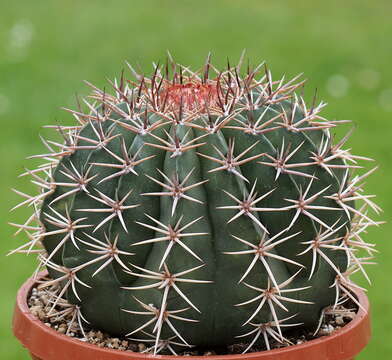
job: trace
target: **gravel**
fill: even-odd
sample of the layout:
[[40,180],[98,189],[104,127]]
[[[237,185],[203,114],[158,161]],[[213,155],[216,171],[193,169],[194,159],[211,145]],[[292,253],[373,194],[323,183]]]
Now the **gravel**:
[[[47,326],[60,333],[74,338],[81,341],[96,345],[101,348],[116,349],[122,351],[128,351],[146,353],[153,353],[153,343],[146,343],[137,342],[124,338],[113,337],[108,334],[90,327],[81,314],[78,306],[69,304],[62,298],[55,305],[50,294],[56,293],[57,289],[53,288],[49,289],[41,289],[34,287],[31,292],[28,302],[29,307],[32,314],[43,322]],[[353,319],[358,309],[354,303],[348,301],[343,305],[339,305],[334,309],[331,307],[324,309],[324,315],[322,321],[316,334],[301,328],[293,329],[284,333],[284,336],[288,341],[280,343],[271,338],[270,343],[271,349],[301,344],[307,341],[323,336],[329,335],[345,325]],[[241,342],[217,349],[211,349],[187,348],[186,350],[175,346],[166,346],[159,354],[194,355],[200,356],[211,355],[238,354],[243,352],[249,344]],[[261,351],[266,350],[265,345],[260,344],[251,347],[247,352]]]

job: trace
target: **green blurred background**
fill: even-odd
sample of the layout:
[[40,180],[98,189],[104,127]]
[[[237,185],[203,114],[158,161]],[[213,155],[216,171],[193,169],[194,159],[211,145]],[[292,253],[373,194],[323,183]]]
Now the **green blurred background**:
[[[251,0],[244,1],[132,0],[52,1],[30,0],[3,1],[0,6],[0,150],[1,157],[0,258],[0,273],[2,277],[0,303],[0,358],[5,360],[28,359],[27,353],[13,337],[10,328],[14,300],[17,289],[35,268],[35,258],[18,255],[5,258],[6,251],[21,244],[22,239],[14,239],[8,221],[21,222],[28,216],[28,208],[10,214],[9,210],[20,198],[9,190],[12,186],[27,192],[34,190],[27,179],[16,177],[26,167],[31,166],[31,161],[25,160],[26,156],[44,151],[38,137],[39,133],[46,135],[49,131],[41,128],[44,124],[70,123],[72,117],[60,109],[61,106],[75,107],[74,92],[84,95],[89,91],[81,81],[86,79],[100,86],[105,86],[105,78],[117,76],[124,66],[124,60],[140,65],[145,71],[151,71],[151,62],[164,59],[168,48],[178,62],[198,68],[211,50],[216,65],[224,65],[228,56],[234,63],[245,48],[252,65],[266,59],[276,79],[284,74],[291,77],[303,71],[308,81],[305,94],[309,97],[317,87],[319,97],[329,103],[323,114],[330,119],[352,119],[357,128],[348,144],[356,153],[377,159],[380,169],[367,182],[368,192],[375,193],[385,213],[380,217],[388,222],[392,213],[392,166],[391,132],[392,100],[392,2],[388,0],[271,1]],[[358,359],[386,359],[392,352],[392,343],[389,339],[392,334],[392,246],[388,234],[392,230],[390,222],[381,227],[372,229],[365,239],[377,242],[379,251],[378,265],[367,268],[374,283],[368,290],[372,305],[373,339]],[[335,132],[340,136],[347,130],[348,126]]]

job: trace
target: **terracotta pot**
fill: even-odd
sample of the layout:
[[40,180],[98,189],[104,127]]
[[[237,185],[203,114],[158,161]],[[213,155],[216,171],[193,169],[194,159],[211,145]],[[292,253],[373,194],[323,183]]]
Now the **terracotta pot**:
[[[357,315],[349,324],[330,335],[309,341],[303,344],[267,351],[244,354],[227,355],[195,356],[187,357],[159,355],[155,356],[131,352],[127,352],[100,348],[94,345],[88,344],[59,333],[48,327],[30,313],[27,303],[27,299],[34,284],[35,279],[28,279],[18,291],[13,320],[13,333],[29,351],[33,359],[41,360],[138,360],[155,358],[162,360],[208,360],[243,360],[247,359],[260,360],[351,360],[366,346],[370,338],[369,302],[363,291],[355,292],[365,311],[360,309]],[[38,277],[43,277],[46,273],[40,273]]]

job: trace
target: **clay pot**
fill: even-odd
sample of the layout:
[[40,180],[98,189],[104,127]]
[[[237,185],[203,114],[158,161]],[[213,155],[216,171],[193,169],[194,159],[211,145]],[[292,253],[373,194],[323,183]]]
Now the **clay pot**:
[[[27,299],[35,282],[35,279],[28,279],[18,291],[13,320],[13,333],[29,351],[33,359],[40,360],[138,360],[155,358],[161,360],[216,360],[243,360],[247,359],[260,360],[351,360],[366,346],[370,338],[370,328],[369,303],[366,295],[361,291],[355,291],[362,306],[366,311],[360,309],[355,318],[347,325],[331,334],[302,344],[269,351],[255,352],[246,354],[199,356],[182,356],[151,355],[100,348],[96,345],[88,344],[59,333],[48,327],[30,313],[27,303]],[[40,273],[38,277],[43,277],[46,273]]]

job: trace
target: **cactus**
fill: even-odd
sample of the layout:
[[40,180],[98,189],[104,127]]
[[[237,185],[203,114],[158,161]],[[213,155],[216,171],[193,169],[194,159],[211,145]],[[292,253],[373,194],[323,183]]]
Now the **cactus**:
[[241,341],[249,344],[245,352],[255,343],[270,348],[269,339],[285,343],[284,329],[294,327],[317,328],[322,310],[350,299],[360,306],[351,290],[357,287],[348,277],[359,270],[368,279],[364,266],[374,254],[374,245],[362,240],[361,234],[368,226],[380,224],[368,217],[368,208],[379,214],[380,210],[362,190],[362,181],[376,169],[355,176],[360,161],[370,159],[352,154],[343,148],[350,134],[334,144],[330,129],[346,121],[330,121],[319,115],[325,103],[307,105],[297,91],[305,83],[296,77],[289,81],[273,81],[269,69],[262,65],[242,71],[242,58],[237,66],[217,71],[208,57],[202,69],[196,73],[169,58],[166,66],[155,65],[151,78],[139,74],[128,64],[134,80],[121,79],[109,82],[114,89],[111,95],[89,83],[93,93],[84,101],[88,109],[69,110],[77,120],[76,126],[53,126],[64,138],[64,143],[42,140],[50,152],[37,156],[47,162],[26,172],[39,187],[39,195],[32,196],[17,192],[25,198],[21,204],[34,208],[33,215],[18,229],[28,233],[30,241],[12,252],[38,253],[39,265],[48,269],[51,278],[39,284],[52,295],[52,310],[66,299],[72,305],[80,325],[100,329],[115,335],[149,343],[154,354],[183,347],[220,347]]

